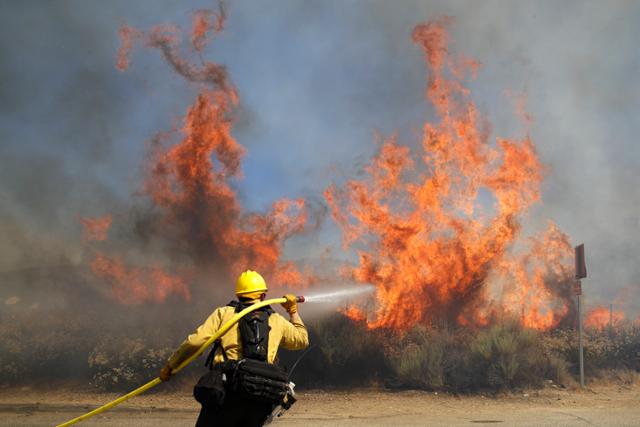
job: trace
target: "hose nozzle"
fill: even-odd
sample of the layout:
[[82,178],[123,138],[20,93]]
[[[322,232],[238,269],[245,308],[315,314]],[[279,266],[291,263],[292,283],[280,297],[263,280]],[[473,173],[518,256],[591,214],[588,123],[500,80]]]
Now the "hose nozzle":
[[305,301],[305,297],[303,296],[297,296],[296,299],[297,303],[304,303]]

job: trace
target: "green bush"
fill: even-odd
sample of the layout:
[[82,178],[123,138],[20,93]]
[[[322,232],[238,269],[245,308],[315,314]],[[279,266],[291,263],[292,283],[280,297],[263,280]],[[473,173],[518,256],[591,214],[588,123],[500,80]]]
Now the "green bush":
[[440,389],[446,385],[447,355],[452,346],[451,337],[445,332],[423,327],[416,327],[405,336],[396,341],[396,348],[388,346],[387,357],[395,375],[389,384],[397,386],[427,389]]
[[396,386],[432,390],[471,391],[481,389],[489,389],[496,390],[529,386],[537,387],[542,385],[544,380],[550,379],[557,382],[565,381],[567,377],[567,369],[563,360],[555,355],[547,352],[542,344],[543,338],[538,332],[520,327],[515,321],[474,332],[469,330],[459,329],[451,332],[441,329],[417,327],[396,341],[396,348],[387,353],[393,369],[393,380]]
[[477,333],[477,337],[472,341],[470,352],[477,378],[476,386],[498,389],[529,386],[538,387],[542,385],[544,380],[553,380],[561,383],[566,377],[567,367],[561,359],[545,350],[542,334],[534,330],[521,327],[517,322],[507,322]]

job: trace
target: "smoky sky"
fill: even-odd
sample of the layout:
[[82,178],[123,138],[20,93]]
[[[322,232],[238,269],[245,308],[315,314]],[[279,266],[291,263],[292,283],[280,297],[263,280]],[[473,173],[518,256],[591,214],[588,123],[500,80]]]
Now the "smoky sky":
[[[431,109],[424,103],[425,73],[420,50],[410,42],[410,34],[415,24],[445,15],[452,16],[453,52],[477,59],[483,64],[472,87],[474,100],[493,125],[494,136],[519,137],[528,132],[516,115],[512,94],[526,94],[527,108],[533,119],[529,132],[547,169],[542,200],[526,218],[527,231],[533,231],[551,219],[576,243],[586,243],[589,278],[583,283],[588,296],[608,302],[621,288],[638,286],[640,244],[639,133],[640,90],[635,80],[640,70],[640,4],[633,2],[396,1],[229,1],[226,28],[204,51],[204,57],[225,65],[241,97],[235,136],[248,150],[242,166],[244,178],[234,182],[245,209],[263,211],[279,197],[303,197],[318,201],[326,185],[355,176],[377,148],[372,134],[398,134],[400,143],[414,144]],[[180,119],[197,90],[176,75],[155,51],[134,47],[130,69],[123,73],[115,68],[119,26],[124,23],[144,30],[158,23],[174,23],[188,29],[193,11],[217,5],[213,1],[55,1],[0,1],[0,271],[36,266],[42,263],[83,262],[79,217],[122,212],[140,188],[145,142],[159,131],[180,127]],[[331,246],[334,257],[341,257],[338,230],[328,219],[317,233],[297,236],[288,245],[288,254],[313,258]]]

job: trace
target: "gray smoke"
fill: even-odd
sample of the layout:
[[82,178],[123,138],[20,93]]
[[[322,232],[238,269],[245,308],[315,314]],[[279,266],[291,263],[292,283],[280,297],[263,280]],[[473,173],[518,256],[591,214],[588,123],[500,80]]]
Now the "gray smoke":
[[[640,59],[637,47],[640,6],[633,2],[541,2],[519,3],[502,1],[468,2],[381,1],[267,2],[236,1],[229,5],[227,28],[202,55],[226,66],[242,100],[235,137],[250,150],[243,163],[245,178],[235,184],[247,209],[262,210],[278,197],[317,196],[330,181],[351,178],[376,149],[371,133],[398,133],[400,142],[414,144],[428,106],[423,105],[424,69],[419,51],[408,39],[415,23],[443,15],[453,16],[452,36],[455,52],[479,59],[484,64],[472,87],[478,104],[492,122],[495,135],[518,136],[525,132],[505,91],[528,94],[527,108],[533,118],[530,133],[548,169],[542,202],[533,211],[526,228],[534,230],[550,218],[569,234],[574,244],[586,243],[589,278],[583,283],[590,302],[613,300],[621,288],[637,288],[640,227],[638,176],[640,151],[635,140],[640,124],[635,118],[640,98],[634,79]],[[116,1],[0,2],[0,187],[0,271],[68,265],[82,269],[89,256],[82,244],[78,216],[125,215],[117,221],[134,221],[129,209],[141,182],[144,142],[159,131],[181,126],[178,120],[195,91],[176,76],[155,52],[136,51],[128,73],[115,70],[119,26],[123,22],[145,30],[156,23],[173,23],[188,28],[193,10],[216,5],[202,1],[188,4],[146,0],[136,2]],[[295,257],[317,257],[328,247],[340,258],[339,234],[331,222],[324,222],[318,234],[296,237],[288,247]],[[126,247],[130,242],[126,227],[111,237]],[[17,288],[0,282],[1,304]]]

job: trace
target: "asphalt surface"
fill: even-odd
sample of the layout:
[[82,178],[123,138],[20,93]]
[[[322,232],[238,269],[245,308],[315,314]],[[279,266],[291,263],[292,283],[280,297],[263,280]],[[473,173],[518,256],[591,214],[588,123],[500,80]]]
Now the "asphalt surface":
[[[549,391],[529,394],[514,394],[497,398],[484,396],[458,397],[423,392],[347,391],[333,392],[319,391],[300,394],[300,401],[288,413],[272,422],[273,426],[461,426],[488,425],[511,426],[640,426],[640,393],[633,389],[609,389],[592,392]],[[198,405],[187,394],[144,397],[129,406],[121,406],[80,423],[79,425],[108,427],[123,426],[145,427],[194,426],[198,411]],[[72,404],[56,403],[49,399],[39,403],[19,402],[19,398],[0,395],[0,426],[52,426],[76,417],[108,400],[112,396],[96,395],[82,395],[69,398]],[[96,402],[77,403],[83,396],[96,398]]]
[[[516,426],[640,426],[640,408],[616,409],[594,408],[565,409],[561,410],[541,407],[502,411],[498,407],[472,413],[466,413],[462,410],[457,413],[437,414],[410,413],[406,414],[359,416],[350,415],[340,416],[328,416],[324,414],[288,414],[274,421],[271,425],[276,426],[435,426],[462,426],[485,425]],[[191,426],[195,424],[197,413],[188,410],[162,409],[144,410],[118,409],[82,422],[78,425],[110,427],[123,426],[141,427]],[[0,426],[50,426],[77,416],[81,408],[41,406],[37,407],[0,408]]]

